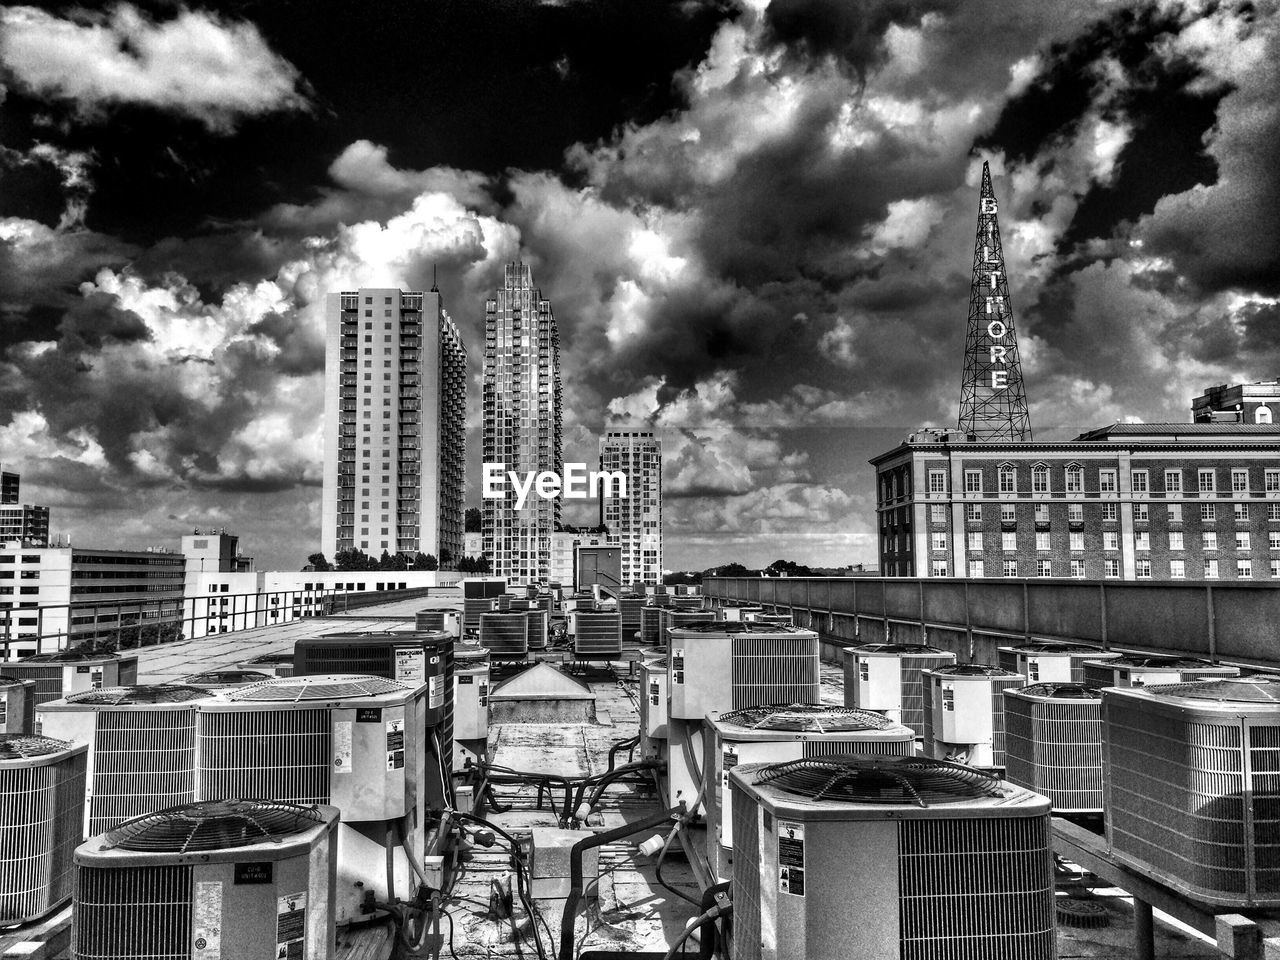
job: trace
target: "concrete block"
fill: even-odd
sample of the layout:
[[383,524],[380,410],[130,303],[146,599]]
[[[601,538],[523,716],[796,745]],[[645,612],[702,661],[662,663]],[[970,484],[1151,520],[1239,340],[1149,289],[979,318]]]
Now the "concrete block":
[[1215,934],[1218,948],[1224,956],[1238,960],[1262,960],[1262,940],[1261,931],[1253,921],[1246,917],[1235,913],[1215,916]]
[[[562,899],[568,896],[571,885],[571,867],[570,856],[571,848],[578,842],[592,835],[589,831],[577,831],[554,828],[534,827],[532,831],[530,862],[531,894],[534,899]],[[599,847],[586,850],[583,859],[583,880],[584,886],[599,877]],[[584,892],[587,897],[595,896],[595,886]]]

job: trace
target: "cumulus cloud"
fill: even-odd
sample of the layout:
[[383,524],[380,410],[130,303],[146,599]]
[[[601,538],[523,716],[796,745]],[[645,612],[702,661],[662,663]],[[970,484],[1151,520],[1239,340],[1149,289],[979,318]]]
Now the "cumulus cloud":
[[8,7],[0,15],[0,54],[16,87],[40,97],[71,100],[88,116],[119,103],[145,105],[191,117],[218,133],[230,133],[240,118],[284,110],[292,111],[310,109],[299,71],[271,50],[255,26],[247,22],[227,20],[211,12],[180,8],[174,18],[158,22],[128,3],[120,3],[104,13],[76,10],[65,19],[31,6]]

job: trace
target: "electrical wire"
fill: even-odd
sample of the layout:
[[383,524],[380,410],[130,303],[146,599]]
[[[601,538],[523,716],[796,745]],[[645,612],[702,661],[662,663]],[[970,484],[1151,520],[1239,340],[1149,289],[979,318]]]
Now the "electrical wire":
[[673,960],[684,944],[694,932],[700,930],[705,924],[712,922],[720,916],[730,914],[731,906],[723,908],[718,905],[707,910],[694,919],[686,928],[680,936],[672,945],[663,960]]

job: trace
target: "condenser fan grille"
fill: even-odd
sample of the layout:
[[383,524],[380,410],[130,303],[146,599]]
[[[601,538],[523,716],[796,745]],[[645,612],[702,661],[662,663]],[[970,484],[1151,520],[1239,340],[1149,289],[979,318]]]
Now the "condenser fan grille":
[[922,644],[891,644],[872,643],[851,648],[857,653],[870,653],[890,655],[922,655],[931,656],[946,653],[942,649]]
[[0,760],[24,759],[49,755],[67,750],[71,746],[67,742],[47,737],[13,734],[1,734],[0,739]]
[[105,847],[136,851],[180,853],[231,849],[266,842],[276,842],[303,832],[324,820],[321,814],[313,808],[266,800],[214,800],[172,807],[129,820],[106,833]]
[[938,675],[950,677],[986,677],[999,678],[1020,675],[999,667],[994,667],[987,665],[971,663],[932,668],[932,672]]
[[963,765],[914,757],[841,757],[811,758],[766,766],[756,774],[754,784],[770,784],[784,791],[812,800],[894,804],[913,803],[922,807],[985,797],[1000,797],[1002,793],[999,779]]
[[1043,697],[1057,699],[1087,699],[1098,700],[1101,696],[1099,691],[1074,683],[1057,683],[1047,682],[1021,688],[1020,693],[1030,696]]
[[722,714],[720,718],[721,722],[750,729],[818,733],[848,732],[891,729],[897,725],[885,716],[861,709],[813,704],[779,704],[746,708]]
[[1270,679],[1234,679],[1204,680],[1186,683],[1156,685],[1146,687],[1147,692],[1161,696],[1172,696],[1202,700],[1230,702],[1280,703],[1280,680]]
[[293,702],[317,700],[337,700],[411,691],[412,687],[394,680],[379,677],[350,675],[352,676],[314,676],[275,679],[247,686],[228,694],[229,699],[237,701],[284,701]]
[[104,688],[89,690],[71,694],[66,697],[68,703],[91,705],[117,705],[179,703],[209,697],[208,692],[195,687],[179,684],[157,684],[125,687]]

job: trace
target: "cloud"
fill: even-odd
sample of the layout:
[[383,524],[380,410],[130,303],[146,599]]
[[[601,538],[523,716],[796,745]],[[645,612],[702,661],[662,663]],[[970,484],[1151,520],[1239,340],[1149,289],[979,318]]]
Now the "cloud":
[[239,119],[279,111],[297,111],[310,109],[298,69],[271,51],[255,25],[228,20],[214,13],[180,8],[172,19],[157,22],[131,4],[122,2],[103,14],[78,9],[65,20],[34,7],[8,7],[0,15],[0,54],[16,87],[40,97],[70,100],[87,116],[99,115],[108,107],[125,104],[144,105],[194,118],[214,133],[231,133]]

